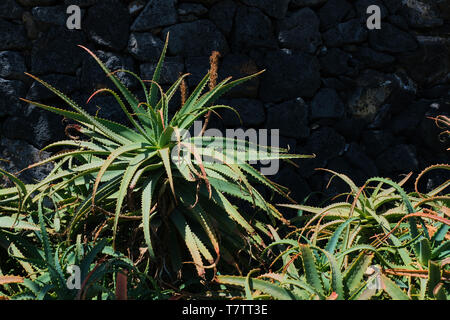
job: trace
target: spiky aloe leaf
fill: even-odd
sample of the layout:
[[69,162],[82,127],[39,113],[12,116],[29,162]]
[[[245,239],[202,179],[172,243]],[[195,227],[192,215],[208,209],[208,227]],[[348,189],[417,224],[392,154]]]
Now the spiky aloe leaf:
[[43,210],[42,200],[39,200],[38,205],[38,213],[40,228],[40,234],[44,248],[45,260],[48,267],[49,274],[53,284],[57,286],[57,288],[64,288],[65,286],[64,275],[58,272],[57,268],[54,262],[55,258],[52,252],[52,249],[48,235],[45,225],[44,219]]
[[373,254],[368,254],[364,252],[361,252],[351,265],[346,271],[343,279],[346,290],[348,295],[352,295],[352,294],[360,285],[363,278],[364,274],[371,263],[373,258]]
[[426,293],[429,297],[434,298],[434,294],[433,291],[440,281],[442,272],[441,271],[440,264],[434,261],[430,260],[429,259],[428,268],[428,278],[426,286]]
[[160,156],[163,162],[167,175],[171,190],[174,196],[175,198],[176,196],[175,191],[173,178],[172,174],[172,170],[170,162],[170,157],[169,148],[166,148],[158,150]]
[[433,259],[439,259],[450,256],[450,240],[443,242],[442,244],[433,249],[431,257]]
[[325,250],[332,254],[334,254],[337,245],[340,237],[345,228],[354,221],[358,219],[356,218],[350,218],[343,223],[339,225],[339,226],[333,234],[329,240],[325,248]]
[[12,217],[6,216],[0,216],[0,229],[2,228],[9,229],[30,230],[39,230],[40,227],[38,225],[24,221],[20,220],[17,220]]
[[422,239],[420,242],[420,248],[419,253],[420,251],[420,255],[419,259],[422,264],[426,266],[431,258],[432,254],[430,242],[428,239]]
[[302,258],[303,267],[305,274],[307,282],[310,285],[323,297],[324,293],[324,289],[321,277],[316,265],[316,262],[312,252],[309,246],[305,245],[301,245],[300,250]]
[[192,257],[199,276],[204,276],[205,271],[200,252],[193,233],[192,232],[191,228],[181,213],[177,209],[170,215],[171,219],[174,223],[180,235],[184,241]]
[[142,215],[144,235],[146,243],[148,247],[150,258],[155,259],[154,251],[151,239],[150,224],[151,219],[156,213],[151,214],[152,197],[154,192],[161,173],[159,173],[149,179],[144,188],[142,194]]
[[[294,300],[295,298],[289,291],[282,287],[265,280],[250,278],[249,280],[250,286],[254,289],[270,295],[274,298],[280,300]],[[245,287],[247,281],[247,277],[231,276],[226,276],[220,275],[216,277],[216,281],[221,284],[239,286],[243,288]]]
[[393,300],[410,300],[410,299],[407,294],[406,294],[399,288],[397,284],[396,284],[386,276],[382,273],[380,276],[382,283],[383,288],[385,292],[389,294]]
[[337,300],[344,300],[345,298],[345,294],[344,290],[342,273],[341,272],[335,257],[327,251],[317,247],[314,247],[324,254],[327,258],[329,262],[331,271],[331,285],[332,289],[337,295]]

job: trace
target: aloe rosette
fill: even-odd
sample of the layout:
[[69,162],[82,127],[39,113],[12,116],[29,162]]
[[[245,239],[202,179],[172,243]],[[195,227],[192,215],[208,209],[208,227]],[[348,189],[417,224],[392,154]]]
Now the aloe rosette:
[[[90,114],[61,92],[37,77],[29,75],[60,97],[71,107],[70,111],[22,99],[27,102],[77,122],[69,127],[75,130],[79,137],[50,144],[45,149],[61,147],[65,150],[29,167],[56,162],[53,172],[26,194],[24,203],[31,202],[65,188],[73,188],[83,194],[83,200],[72,217],[68,234],[76,233],[89,212],[109,213],[115,242],[119,221],[140,216],[145,240],[150,256],[154,261],[168,253],[174,270],[180,270],[182,259],[180,252],[179,239],[186,246],[200,276],[205,273],[204,259],[213,268],[220,256],[231,258],[230,253],[248,240],[258,247],[264,247],[263,234],[269,235],[266,224],[278,220],[285,221],[279,211],[264,199],[253,184],[262,184],[274,192],[286,195],[286,189],[272,182],[248,163],[251,161],[310,157],[290,154],[284,149],[253,145],[249,142],[236,139],[203,136],[185,137],[184,132],[188,132],[195,121],[202,118],[207,112],[231,107],[213,104],[221,96],[234,87],[260,74],[256,74],[232,81],[229,77],[205,92],[205,88],[211,78],[211,72],[206,75],[173,116],[169,116],[169,103],[187,75],[182,75],[165,93],[158,83],[167,48],[168,38],[151,81],[143,80],[128,70],[111,71],[88,49],[83,47],[97,62],[115,86],[119,93],[106,88],[96,91],[91,98],[100,93],[110,93],[120,106],[132,127],[125,126]],[[145,96],[145,101],[140,101],[116,76],[117,71],[125,72],[136,78],[140,84]],[[253,205],[258,213],[254,219],[234,206],[230,197],[246,201]],[[189,153],[187,157],[176,159],[181,151]],[[233,146],[231,151],[223,146]],[[41,191],[37,196],[33,191]]]

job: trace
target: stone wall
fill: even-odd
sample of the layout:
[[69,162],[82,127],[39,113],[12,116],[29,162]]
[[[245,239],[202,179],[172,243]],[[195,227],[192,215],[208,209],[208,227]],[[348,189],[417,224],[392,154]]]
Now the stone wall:
[[[21,97],[63,107],[63,103],[41,86],[23,74],[27,72],[40,76],[72,97],[91,112],[118,121],[124,119],[112,98],[102,96],[85,106],[86,99],[95,89],[108,85],[100,68],[77,44],[82,44],[92,49],[111,69],[128,68],[147,78],[152,74],[166,34],[170,32],[169,52],[161,83],[166,87],[182,72],[190,72],[189,87],[194,86],[208,70],[209,56],[212,50],[221,51],[219,78],[244,76],[266,68],[262,76],[230,92],[222,101],[236,108],[242,116],[244,128],[280,128],[281,144],[298,153],[316,153],[317,159],[297,161],[299,168],[284,164],[275,180],[292,188],[294,198],[300,200],[310,192],[324,190],[330,175],[314,171],[316,167],[328,168],[350,175],[359,185],[369,176],[383,175],[398,179],[400,174],[419,170],[434,163],[448,163],[447,142],[439,142],[439,130],[428,116],[450,113],[450,0],[154,0],[145,1],[93,0],[2,0],[0,6],[0,152],[0,166],[14,172],[49,154],[38,150],[54,140],[64,138],[64,125],[59,117],[19,101]],[[66,26],[66,7],[72,4],[82,7],[81,30],[68,30]],[[381,30],[368,30],[366,8],[373,3],[381,8],[382,17]],[[240,127],[239,119],[224,111],[222,120],[214,119],[211,125],[222,129]],[[21,176],[26,181],[42,178],[48,167],[24,172]],[[440,173],[426,179],[426,187],[431,187],[443,178]],[[134,79],[122,73],[121,78],[130,86],[139,89]],[[345,189],[337,182],[330,185],[329,193]]]

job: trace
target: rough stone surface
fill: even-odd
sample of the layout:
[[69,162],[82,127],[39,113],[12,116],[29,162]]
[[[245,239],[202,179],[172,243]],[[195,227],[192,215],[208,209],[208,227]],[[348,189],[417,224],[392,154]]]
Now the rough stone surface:
[[350,17],[351,17],[352,13],[354,10],[349,2],[345,0],[330,0],[325,3],[325,5],[319,9],[319,15],[323,29],[328,29]]
[[320,21],[314,11],[308,8],[304,8],[296,12],[290,16],[282,20],[279,24],[280,31],[278,35],[278,40],[283,48],[297,49],[304,52],[313,54],[322,43],[321,35],[319,29]]
[[3,0],[0,4],[0,18],[5,19],[12,19],[17,20],[21,18],[23,11],[23,9],[13,0]]
[[276,48],[276,40],[273,33],[273,26],[270,19],[262,13],[262,11],[256,8],[243,7],[239,7],[236,13],[232,47],[234,51],[244,51],[250,48],[260,47],[267,48]]
[[279,19],[283,18],[286,14],[288,9],[288,7],[290,0],[242,0],[243,3],[247,5],[257,7],[261,9],[268,15],[275,18]]
[[0,50],[21,50],[26,48],[29,44],[26,35],[25,28],[21,25],[1,19],[0,20]]
[[[219,79],[221,80],[231,76],[233,80],[234,80],[252,75],[260,71],[254,61],[248,57],[244,55],[230,54],[225,56],[220,64],[219,75]],[[256,77],[229,91],[226,96],[231,98],[236,97],[256,98],[258,94],[260,81],[259,77]]]
[[41,149],[47,145],[52,141],[59,140],[64,138],[64,128],[61,121],[62,117],[45,111],[35,106],[29,105],[24,108],[24,111],[21,117],[11,117],[6,121],[4,123],[2,129],[2,135],[10,139],[22,140],[26,141],[35,147]]
[[209,10],[209,16],[210,20],[214,22],[217,26],[224,34],[229,35],[232,29],[233,25],[234,17],[236,12],[237,6],[235,2],[231,0],[225,0],[218,3]]
[[[180,76],[184,70],[184,64],[182,58],[174,57],[167,57],[162,67],[161,76],[159,83],[164,85],[173,84]],[[140,65],[140,70],[141,76],[145,79],[149,80],[153,78],[153,75],[156,69],[157,62],[152,63],[148,63]]]
[[328,88],[324,88],[319,91],[316,95],[312,101],[311,106],[311,120],[316,120],[326,118],[339,118],[343,116],[345,111],[345,106],[343,102],[336,91],[336,90]]
[[349,70],[349,65],[350,55],[344,51],[340,49],[336,48],[331,48],[324,56],[320,58],[321,69],[322,69],[324,74],[335,76],[336,75],[341,75],[346,74]]
[[142,12],[137,18],[131,27],[131,31],[146,31],[155,28],[170,25],[176,23],[177,19],[177,12],[175,6],[176,0],[150,0]]
[[416,50],[418,46],[415,38],[411,34],[407,33],[392,25],[388,23],[384,23],[382,28],[379,30],[369,30],[369,41],[372,48],[379,51],[384,51],[390,53],[399,53]]
[[380,170],[383,174],[389,174],[403,172],[413,171],[417,170],[419,165],[417,157],[417,152],[415,147],[410,145],[404,144],[399,144],[389,148],[384,152],[376,159],[377,165]]
[[229,48],[225,38],[213,23],[208,20],[199,20],[194,22],[178,24],[164,29],[162,34],[166,35],[170,31],[169,53],[173,55],[194,56],[208,55],[215,50],[225,54],[228,52]]
[[312,97],[320,86],[320,73],[318,60],[313,56],[301,53],[291,53],[283,51],[276,51],[268,53],[265,59],[265,64],[268,70],[263,74],[260,93],[261,98],[265,101],[272,101],[276,102],[285,99],[291,99],[297,97]]
[[62,26],[66,24],[66,6],[53,6],[51,7],[34,7],[31,11],[34,21],[39,23],[54,24]]
[[0,117],[7,115],[14,115],[22,113],[22,104],[18,98],[20,97],[24,97],[25,93],[25,85],[21,81],[13,80],[7,80],[0,78]]
[[158,61],[162,52],[164,45],[163,41],[150,33],[131,33],[128,43],[128,50],[131,55],[136,59],[140,61],[146,62],[153,61]]
[[127,45],[130,20],[127,7],[118,0],[108,0],[104,1],[100,1],[88,10],[87,16],[84,20],[85,27],[91,40],[100,45],[113,50],[122,50]]
[[[233,99],[220,101],[225,105],[227,105],[233,108],[238,112],[243,124],[246,128],[251,128],[263,125],[266,119],[265,115],[264,106],[262,102],[254,99],[247,99]],[[241,125],[239,118],[236,113],[230,110],[225,110],[221,112],[223,119],[224,124],[228,127],[240,127]]]
[[269,107],[267,111],[267,116],[268,120],[267,127],[271,129],[279,129],[281,135],[288,137],[299,138],[306,138],[309,136],[310,130],[308,126],[308,112],[309,108],[303,100],[300,98]]
[[85,42],[84,34],[80,31],[70,31],[63,27],[56,27],[50,29],[47,33],[43,34],[39,39],[37,39],[31,51],[31,71],[36,74],[53,73],[61,73],[74,74],[81,63],[83,57],[87,56],[83,54],[83,50],[76,46]]
[[[109,80],[107,76],[94,59],[84,59],[82,63],[80,81],[82,89],[89,93],[93,92],[95,90],[107,87],[114,88],[113,83]],[[126,69],[134,72],[133,61],[131,57],[116,54],[99,50],[99,51],[94,52],[110,71],[115,71],[121,69]],[[121,72],[116,74],[123,83],[128,87],[132,87],[136,85],[137,81],[132,75]]]
[[[11,140],[4,137],[0,137],[0,158],[7,160],[0,162],[0,167],[12,173],[17,172],[36,162],[43,160],[51,155],[49,152],[43,151],[43,152],[24,141],[18,140]],[[53,164],[47,164],[23,172],[17,177],[26,183],[34,183],[43,180],[50,172],[53,167]]]
[[11,51],[4,51],[0,53],[0,77],[7,79],[22,79],[26,70],[25,60],[20,53]]
[[[42,75],[41,79],[45,81],[62,92],[66,95],[70,95],[71,94],[79,89],[79,82],[77,78],[73,76],[58,74]],[[26,98],[33,101],[41,101],[51,99],[56,97],[56,95],[38,82],[34,81],[30,87],[27,94]]]

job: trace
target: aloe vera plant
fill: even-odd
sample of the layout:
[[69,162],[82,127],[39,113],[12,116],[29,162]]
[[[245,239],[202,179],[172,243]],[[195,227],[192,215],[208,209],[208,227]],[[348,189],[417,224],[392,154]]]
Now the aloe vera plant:
[[[205,275],[205,269],[215,267],[220,256],[231,260],[233,250],[244,245],[247,240],[261,248],[265,245],[261,234],[269,234],[266,223],[284,219],[279,211],[264,199],[253,184],[261,184],[285,196],[286,189],[273,183],[251,166],[248,161],[300,158],[305,156],[287,154],[287,150],[253,145],[249,142],[232,139],[201,136],[186,138],[185,134],[196,120],[218,108],[231,108],[213,103],[228,90],[260,74],[232,81],[228,78],[204,92],[212,76],[210,71],[173,116],[169,117],[169,103],[187,75],[182,75],[165,93],[158,84],[167,47],[167,40],[152,80],[143,80],[128,70],[119,70],[134,76],[141,85],[146,101],[140,101],[91,51],[83,47],[96,61],[116,87],[119,93],[106,88],[96,91],[91,97],[101,93],[108,93],[114,97],[133,127],[129,127],[91,115],[58,90],[39,78],[29,75],[60,97],[71,107],[70,111],[22,99],[27,102],[75,121],[76,125],[70,127],[78,132],[79,137],[54,143],[45,148],[63,147],[71,150],[56,154],[41,162],[33,164],[29,168],[55,161],[55,168],[44,180],[32,187],[23,198],[22,205],[27,206],[62,190],[70,189],[79,202],[66,231],[69,238],[80,232],[86,217],[107,215],[108,223],[112,227],[113,247],[116,247],[116,237],[120,221],[140,219],[146,245],[152,261],[164,266],[168,257],[174,271],[179,272],[184,257],[180,250],[183,246],[187,248],[199,275]],[[259,214],[251,222],[248,213],[242,212],[232,204],[231,196],[248,202],[258,209]],[[225,146],[232,143],[231,157]],[[187,153],[189,157],[177,157],[182,151]],[[204,161],[205,157],[215,161]],[[204,260],[210,265],[204,266]],[[185,245],[178,246],[179,241]]]
[[[322,208],[299,205],[282,205],[313,214],[301,216],[306,220],[305,224],[282,239],[273,231],[275,240],[264,252],[268,252],[273,247],[282,247],[281,251],[276,257],[271,266],[281,259],[282,265],[278,272],[270,271],[256,278],[251,273],[246,277],[218,276],[217,281],[222,284],[244,287],[247,299],[272,297],[278,299],[373,299],[388,298],[401,300],[416,299],[434,299],[445,300],[450,298],[450,244],[449,195],[445,191],[450,181],[425,194],[419,192],[418,187],[420,178],[432,170],[442,169],[446,170],[450,169],[450,165],[436,165],[428,168],[418,175],[415,184],[415,192],[407,194],[401,186],[410,178],[411,174],[397,184],[390,180],[382,178],[370,178],[363,187],[358,188],[346,175],[331,172],[348,183],[351,191],[346,195],[349,201],[334,203]],[[372,183],[378,184],[371,188]]]
[[[50,240],[44,216],[42,203],[40,203],[38,212],[39,220],[39,228],[35,231],[35,237],[39,242],[32,241],[22,233],[6,232],[0,232],[0,242],[9,244],[11,251],[11,256],[22,265],[25,275],[21,272],[21,276],[3,275],[0,268],[0,297],[16,300],[56,300],[91,299],[95,298],[102,299],[115,299],[116,297],[113,279],[123,270],[129,270],[129,285],[133,290],[126,291],[135,299],[146,297],[164,298],[164,294],[156,286],[156,282],[152,282],[155,287],[147,287],[147,276],[136,269],[132,262],[126,257],[114,251],[108,244],[108,239],[103,239],[95,244],[83,244],[78,236],[76,243],[69,245],[65,242],[61,242],[55,245]],[[74,279],[70,279],[72,267],[79,268],[79,273],[74,272]]]

